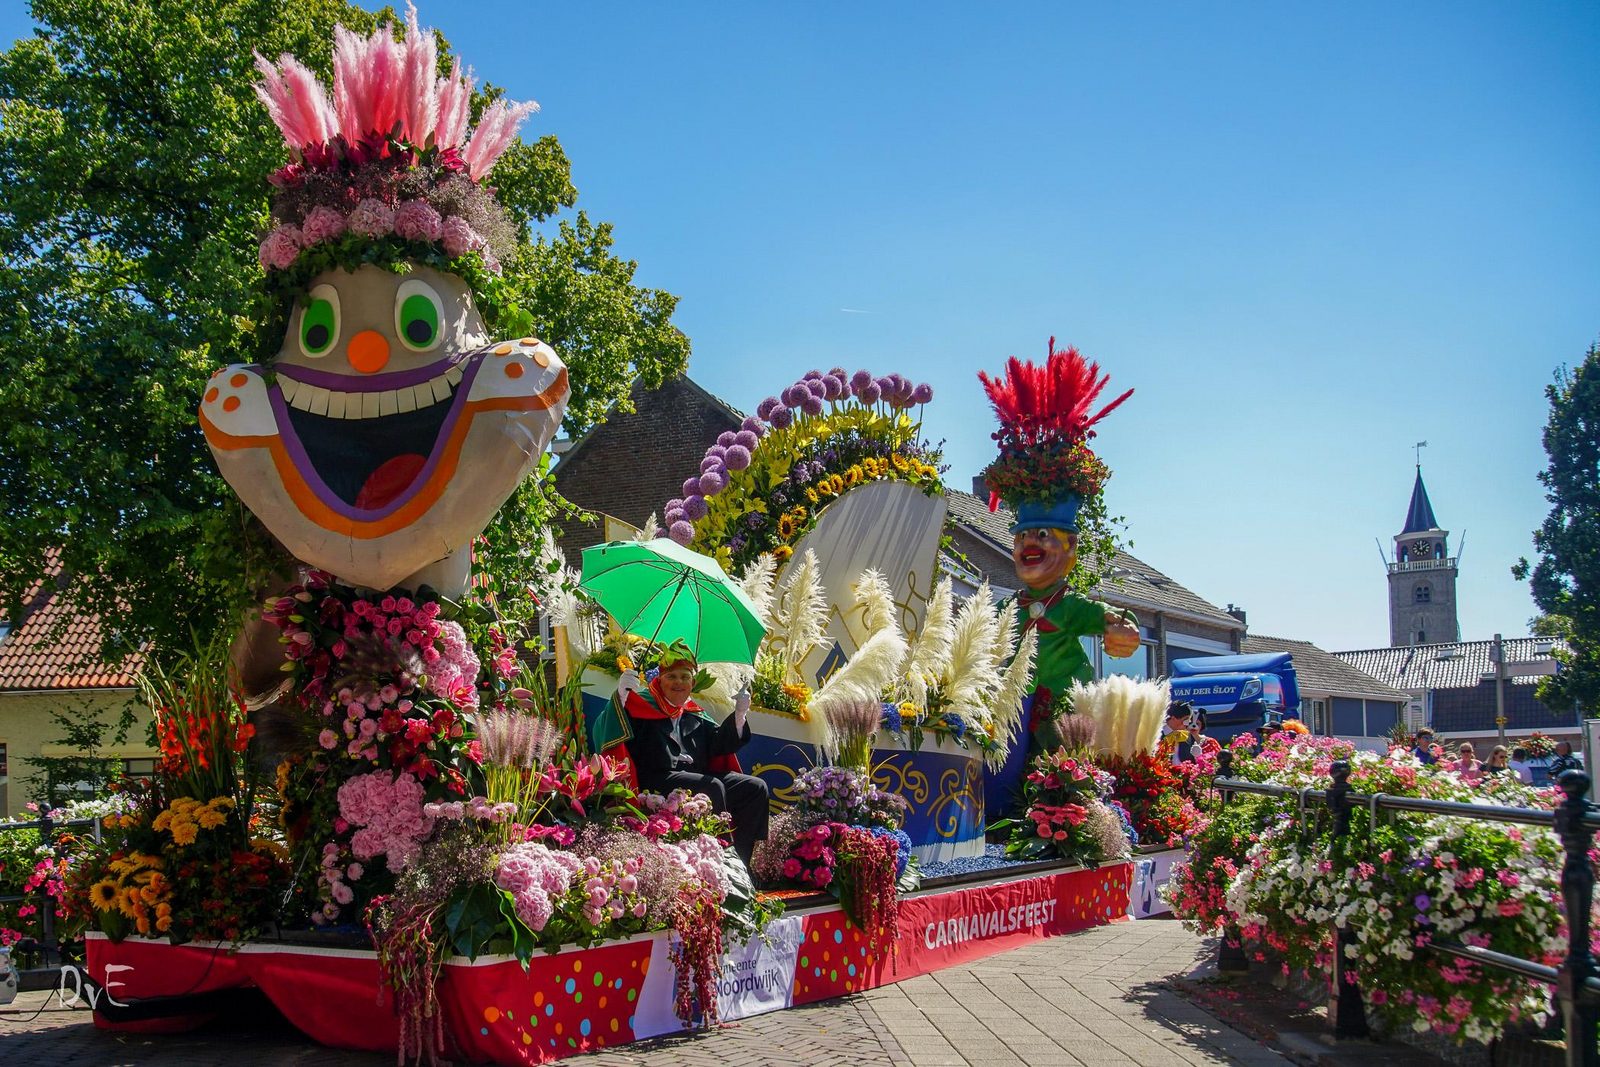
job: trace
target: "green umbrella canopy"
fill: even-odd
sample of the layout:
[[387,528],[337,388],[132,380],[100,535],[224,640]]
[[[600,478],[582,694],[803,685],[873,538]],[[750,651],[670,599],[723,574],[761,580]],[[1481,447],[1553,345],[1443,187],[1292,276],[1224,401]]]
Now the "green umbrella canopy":
[[752,663],[765,631],[748,596],[730,580],[714,559],[683,547],[666,537],[647,541],[615,541],[583,550],[580,587],[604,607],[627,633],[665,645],[682,638],[702,662]]

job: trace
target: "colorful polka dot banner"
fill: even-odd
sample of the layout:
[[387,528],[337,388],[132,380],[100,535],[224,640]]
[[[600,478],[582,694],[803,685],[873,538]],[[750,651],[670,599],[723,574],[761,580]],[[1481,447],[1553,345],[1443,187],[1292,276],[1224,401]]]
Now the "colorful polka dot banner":
[[[737,1018],[873,988],[997,953],[1028,942],[1128,918],[1133,865],[1122,863],[909,897],[900,904],[898,950],[894,960],[871,957],[865,939],[836,906],[782,918],[773,923],[767,943],[730,947],[720,985],[727,1019]],[[515,1066],[545,1062],[677,1030],[665,933],[533,959],[527,972],[511,958],[447,963],[438,993],[454,1060]],[[397,1036],[391,1009],[378,1003],[376,963],[372,953],[248,944],[236,953],[217,952],[204,989],[255,984],[307,1035],[328,1046],[394,1052]],[[111,973],[123,1002],[174,993],[176,983],[192,982],[210,950],[131,938],[117,945],[94,937],[88,943],[89,972],[100,980],[109,965],[131,968]]]

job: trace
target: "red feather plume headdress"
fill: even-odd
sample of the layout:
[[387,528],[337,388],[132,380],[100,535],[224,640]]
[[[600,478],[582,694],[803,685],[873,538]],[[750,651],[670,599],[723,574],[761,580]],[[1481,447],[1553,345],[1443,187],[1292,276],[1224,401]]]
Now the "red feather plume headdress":
[[1028,446],[1048,440],[1071,444],[1093,436],[1092,427],[1131,396],[1134,390],[1129,389],[1091,416],[1089,412],[1109,382],[1109,374],[1102,374],[1098,363],[1088,361],[1072,346],[1063,351],[1054,349],[1055,337],[1050,337],[1047,361],[1043,366],[1010,357],[1003,378],[993,378],[981,370],[978,374],[1004,431]]

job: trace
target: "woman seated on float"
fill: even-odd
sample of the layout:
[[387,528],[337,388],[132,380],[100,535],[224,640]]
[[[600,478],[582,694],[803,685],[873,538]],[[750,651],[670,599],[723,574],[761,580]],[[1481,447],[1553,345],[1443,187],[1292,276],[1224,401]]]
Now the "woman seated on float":
[[752,738],[746,716],[751,702],[747,689],[736,696],[734,711],[719,725],[692,698],[699,675],[695,653],[680,638],[660,652],[657,674],[642,691],[639,673],[630,669],[621,673],[617,694],[628,734],[623,744],[640,790],[666,794],[678,788],[710,797],[715,810],[732,816],[734,848],[748,865],[755,844],[768,834],[769,792],[764,780],[741,772],[735,753]]

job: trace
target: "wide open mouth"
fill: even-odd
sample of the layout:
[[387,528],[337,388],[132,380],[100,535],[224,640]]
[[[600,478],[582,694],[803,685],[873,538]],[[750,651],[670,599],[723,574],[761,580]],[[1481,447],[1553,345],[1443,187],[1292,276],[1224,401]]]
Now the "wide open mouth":
[[[344,379],[352,385],[368,385],[363,390],[338,390],[288,377],[280,369],[278,382],[293,440],[302,453],[317,481],[350,510],[378,511],[406,496],[425,480],[425,473],[466,390],[460,388],[466,366],[447,360],[427,370],[438,370],[414,385],[402,382],[399,388],[379,389],[384,381]],[[406,375],[408,383],[422,375]],[[331,381],[320,374],[317,381]]]

